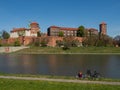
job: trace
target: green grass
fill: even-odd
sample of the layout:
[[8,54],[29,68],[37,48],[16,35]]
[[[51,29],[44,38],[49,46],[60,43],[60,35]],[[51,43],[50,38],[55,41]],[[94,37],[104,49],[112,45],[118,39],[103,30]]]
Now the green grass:
[[120,54],[120,48],[116,47],[72,47],[68,50],[63,50],[62,48],[58,47],[32,47],[25,49],[15,52],[15,53],[20,54],[102,54],[100,53],[105,54]]
[[40,81],[33,81],[27,80],[29,81],[25,80],[20,80],[4,79],[0,79],[0,90],[120,90],[120,86],[116,85],[108,85],[92,84],[86,84],[74,83],[70,83],[56,82]]
[[27,77],[40,78],[47,78],[60,79],[77,79],[75,77],[71,76],[58,76],[50,75],[46,75],[32,74],[13,74],[1,73],[0,71],[0,76],[12,76],[23,77]]
[[[0,76],[12,76],[23,77],[27,77],[40,78],[44,78],[57,79],[65,79],[72,80],[76,80],[77,78],[73,76],[60,76],[48,75],[44,75],[34,74],[36,75],[32,74],[10,74],[4,73],[0,73]],[[97,81],[101,81],[114,82],[120,82],[120,79],[116,79],[104,78],[100,77],[102,78],[96,79],[80,79],[82,80],[86,80]]]
[[[113,85],[108,85],[92,84],[86,84],[74,83],[70,83],[56,82],[40,81],[23,80],[19,80],[5,79],[0,79],[0,90],[119,90],[120,88],[120,86],[116,85],[117,86]],[[74,77],[60,76],[41,75],[37,75],[23,74],[10,74],[0,73],[0,75],[9,76],[27,77],[33,77],[46,78],[50,78],[65,79],[70,79],[68,80],[72,79],[72,80],[77,78]],[[120,80],[107,79],[103,79],[103,81],[119,81],[120,83]]]

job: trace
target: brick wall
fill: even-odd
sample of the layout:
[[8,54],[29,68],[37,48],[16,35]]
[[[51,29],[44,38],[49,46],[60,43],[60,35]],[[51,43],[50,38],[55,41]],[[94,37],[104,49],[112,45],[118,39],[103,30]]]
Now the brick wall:
[[[43,39],[43,38],[47,39],[48,43],[48,46],[55,47],[56,45],[56,41],[59,40],[63,40],[64,37],[52,36],[44,36],[40,37],[24,37],[14,38],[10,38],[7,40],[2,40],[2,43],[11,44],[12,44],[17,40],[19,40],[21,44],[26,46],[27,45],[32,44],[35,40],[39,40],[39,41]],[[81,43],[83,39],[84,38],[78,37],[72,37],[72,39],[76,39],[80,41]]]

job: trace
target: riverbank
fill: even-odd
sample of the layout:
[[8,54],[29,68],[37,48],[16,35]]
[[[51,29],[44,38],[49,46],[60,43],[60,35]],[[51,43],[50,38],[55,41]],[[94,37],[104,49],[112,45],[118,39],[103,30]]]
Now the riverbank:
[[120,54],[120,47],[73,47],[67,50],[63,50],[62,48],[58,47],[32,47],[28,48],[25,49],[21,50],[20,50],[16,52],[13,53],[17,54]]
[[12,89],[17,90],[62,90],[60,89],[65,90],[81,90],[79,89],[86,90],[118,90],[120,89],[119,85],[120,87],[120,82],[111,82],[95,81],[90,81],[71,79],[60,79],[46,78],[30,77],[25,77],[21,76],[23,77],[13,76],[1,76],[0,74],[0,88],[3,90],[14,90]]

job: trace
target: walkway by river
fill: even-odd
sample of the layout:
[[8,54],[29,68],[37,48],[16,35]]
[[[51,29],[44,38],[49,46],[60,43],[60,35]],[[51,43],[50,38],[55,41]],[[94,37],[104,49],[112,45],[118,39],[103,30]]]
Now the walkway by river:
[[7,46],[9,47],[0,47],[0,53],[9,53],[17,51],[25,48],[30,48],[25,46],[15,47],[11,47]]
[[82,80],[74,79],[76,80],[64,79],[55,79],[43,78],[39,78],[27,77],[23,77],[9,76],[0,76],[0,78],[9,79],[23,80],[35,80],[46,81],[59,82],[63,82],[76,83],[80,83],[93,84],[98,84],[111,85],[120,85],[120,82],[113,82],[99,81],[94,81]]

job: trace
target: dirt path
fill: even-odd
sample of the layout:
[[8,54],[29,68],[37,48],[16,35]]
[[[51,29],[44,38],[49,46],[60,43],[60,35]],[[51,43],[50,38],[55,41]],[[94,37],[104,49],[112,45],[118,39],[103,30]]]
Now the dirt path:
[[61,79],[53,79],[45,78],[41,78],[27,77],[23,77],[9,76],[0,76],[0,78],[9,79],[13,79],[26,80],[34,80],[47,81],[61,82],[66,82],[79,83],[83,83],[94,84],[98,84],[111,85],[120,85],[120,82],[113,82],[99,81],[93,81],[79,80],[75,80]]

